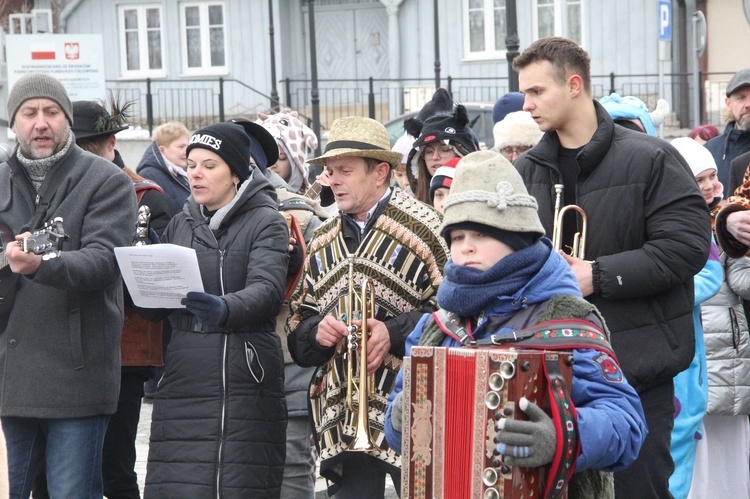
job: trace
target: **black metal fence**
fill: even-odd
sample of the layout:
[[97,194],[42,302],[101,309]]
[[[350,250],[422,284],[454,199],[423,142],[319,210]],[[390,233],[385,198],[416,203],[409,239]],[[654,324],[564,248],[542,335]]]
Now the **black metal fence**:
[[[312,120],[312,86],[310,80],[282,79],[282,96],[279,103],[267,95],[236,79],[207,79],[166,80],[158,79],[134,80],[108,80],[108,86],[123,99],[133,102],[131,124],[150,130],[166,121],[174,120],[183,122],[189,129],[194,130],[214,122],[237,117],[254,118],[260,112],[272,113],[277,106],[294,108],[310,125]],[[434,90],[434,80],[430,78],[418,79],[380,79],[371,78],[354,80],[318,80],[319,110],[321,130],[326,130],[337,117],[353,115],[367,116],[382,122],[386,122],[406,112],[418,110],[431,96]],[[664,74],[661,84],[657,74],[625,74],[592,75],[592,95],[598,99],[613,92],[637,96],[652,110],[658,99],[663,97],[670,101],[673,113],[668,125],[689,127],[695,103],[693,74]],[[445,80],[446,87],[457,102],[493,102],[508,90],[508,78],[466,78],[449,76]],[[701,73],[698,104],[700,108],[701,123],[721,124],[721,112],[724,107],[724,89],[732,73]]]

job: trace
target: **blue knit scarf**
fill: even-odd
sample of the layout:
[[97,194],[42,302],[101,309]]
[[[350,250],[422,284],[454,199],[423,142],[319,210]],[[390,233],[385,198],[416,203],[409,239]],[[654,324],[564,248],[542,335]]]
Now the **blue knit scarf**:
[[523,288],[537,274],[547,261],[551,249],[540,240],[535,244],[506,256],[491,268],[486,271],[454,264],[451,259],[445,266],[445,277],[438,290],[437,299],[439,306],[465,317],[477,317],[494,301],[503,296],[512,296]]

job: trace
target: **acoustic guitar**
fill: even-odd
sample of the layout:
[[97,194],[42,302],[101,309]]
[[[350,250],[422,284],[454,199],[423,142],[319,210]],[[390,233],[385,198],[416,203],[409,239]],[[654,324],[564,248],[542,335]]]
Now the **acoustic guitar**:
[[[31,235],[15,242],[25,251],[41,256],[45,261],[60,255],[63,243],[68,239],[64,232],[62,217],[56,217],[41,228],[34,231]],[[6,258],[5,247],[7,243],[15,240],[13,232],[6,224],[0,222],[0,317],[9,314],[13,304],[17,281],[19,275],[12,272]]]

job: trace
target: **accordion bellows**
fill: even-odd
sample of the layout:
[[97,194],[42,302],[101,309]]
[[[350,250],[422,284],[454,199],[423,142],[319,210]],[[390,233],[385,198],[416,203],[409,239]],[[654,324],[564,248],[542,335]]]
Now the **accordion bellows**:
[[[577,443],[575,436],[575,413],[568,395],[572,377],[572,353],[563,351],[521,350],[494,347],[482,348],[458,348],[415,346],[404,360],[404,402],[402,480],[402,497],[417,498],[472,498],[489,499],[567,497],[567,479]],[[505,466],[496,450],[495,436],[497,423],[502,417],[528,419],[516,406],[521,397],[526,397],[552,416],[558,430],[556,461],[552,466],[531,469]]]

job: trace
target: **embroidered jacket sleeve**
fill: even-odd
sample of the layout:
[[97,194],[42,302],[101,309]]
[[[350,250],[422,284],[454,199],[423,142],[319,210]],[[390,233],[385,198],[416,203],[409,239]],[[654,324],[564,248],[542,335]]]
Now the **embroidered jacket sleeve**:
[[291,301],[292,311],[286,326],[288,347],[292,358],[296,364],[302,367],[308,367],[321,366],[333,357],[336,347],[323,347],[316,340],[318,324],[324,319],[310,291],[311,281],[307,271],[304,276],[302,285],[292,297]]

